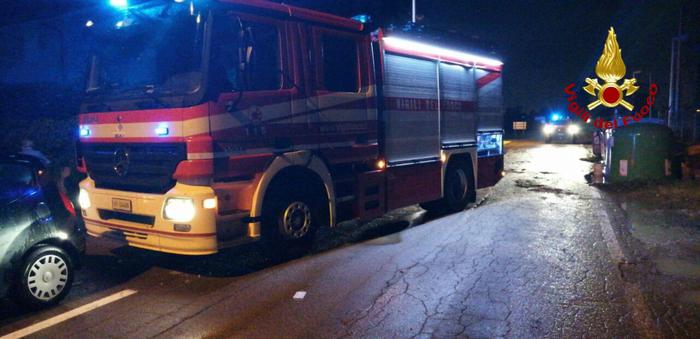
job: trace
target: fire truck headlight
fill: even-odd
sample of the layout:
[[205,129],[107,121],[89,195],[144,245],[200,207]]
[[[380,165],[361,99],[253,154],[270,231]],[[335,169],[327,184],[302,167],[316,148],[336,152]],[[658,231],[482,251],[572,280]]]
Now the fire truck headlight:
[[567,129],[567,132],[572,135],[578,134],[580,130],[580,127],[577,125],[571,124],[573,125],[569,125]]
[[194,203],[191,198],[168,198],[165,203],[163,215],[165,219],[178,222],[187,222],[191,221],[194,217],[196,212]]
[[85,209],[87,209],[91,207],[91,202],[88,193],[85,189],[80,189],[78,197],[78,202],[80,206],[80,208]]
[[546,124],[543,129],[544,134],[547,135],[548,135],[554,132],[555,127],[554,126],[550,124]]

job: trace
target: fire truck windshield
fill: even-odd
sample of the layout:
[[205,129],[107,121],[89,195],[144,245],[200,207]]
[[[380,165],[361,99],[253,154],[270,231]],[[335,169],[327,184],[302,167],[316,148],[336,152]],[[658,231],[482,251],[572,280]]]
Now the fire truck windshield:
[[93,49],[87,90],[87,98],[94,97],[106,100],[145,97],[153,98],[161,104],[160,97],[188,95],[198,91],[201,86],[202,76],[202,68],[203,34],[205,22],[204,14],[185,4],[181,5],[170,1],[160,5],[136,9],[131,7],[127,12],[99,20],[95,20],[91,28],[91,36]]

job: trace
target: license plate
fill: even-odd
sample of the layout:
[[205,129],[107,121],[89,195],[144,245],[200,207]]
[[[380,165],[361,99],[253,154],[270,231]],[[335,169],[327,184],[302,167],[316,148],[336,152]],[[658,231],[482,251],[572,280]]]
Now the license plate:
[[132,207],[131,202],[130,200],[114,198],[112,200],[112,206],[113,210],[123,211],[126,212],[130,212],[132,211]]

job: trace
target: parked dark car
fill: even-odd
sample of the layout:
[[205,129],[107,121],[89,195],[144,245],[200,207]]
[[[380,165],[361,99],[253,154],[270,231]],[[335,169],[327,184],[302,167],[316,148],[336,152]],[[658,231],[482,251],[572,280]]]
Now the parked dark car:
[[76,216],[74,206],[56,181],[38,159],[28,156],[14,155],[16,156],[0,156],[0,297],[8,296],[22,304],[33,308],[37,308],[56,304],[68,294],[85,248],[84,228]]

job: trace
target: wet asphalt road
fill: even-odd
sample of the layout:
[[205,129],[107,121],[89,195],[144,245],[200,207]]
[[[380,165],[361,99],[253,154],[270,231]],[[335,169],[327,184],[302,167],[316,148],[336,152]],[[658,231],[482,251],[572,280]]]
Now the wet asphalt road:
[[[496,187],[479,193],[486,197],[480,206],[449,216],[430,216],[417,207],[402,209],[365,225],[345,224],[322,233],[314,254],[291,261],[278,262],[262,257],[262,252],[254,245],[207,257],[187,258],[156,254],[92,240],[85,266],[77,278],[77,284],[69,298],[60,306],[38,313],[22,311],[7,301],[0,301],[0,336],[127,289],[136,290],[135,294],[35,333],[39,337],[282,337],[580,337],[646,336],[656,334],[645,323],[646,313],[643,301],[620,276],[619,256],[606,212],[610,205],[582,178],[590,169],[590,163],[579,160],[590,154],[582,145],[547,145],[531,142],[513,142],[508,147],[506,176]],[[307,292],[303,300],[292,299],[297,291]]]

